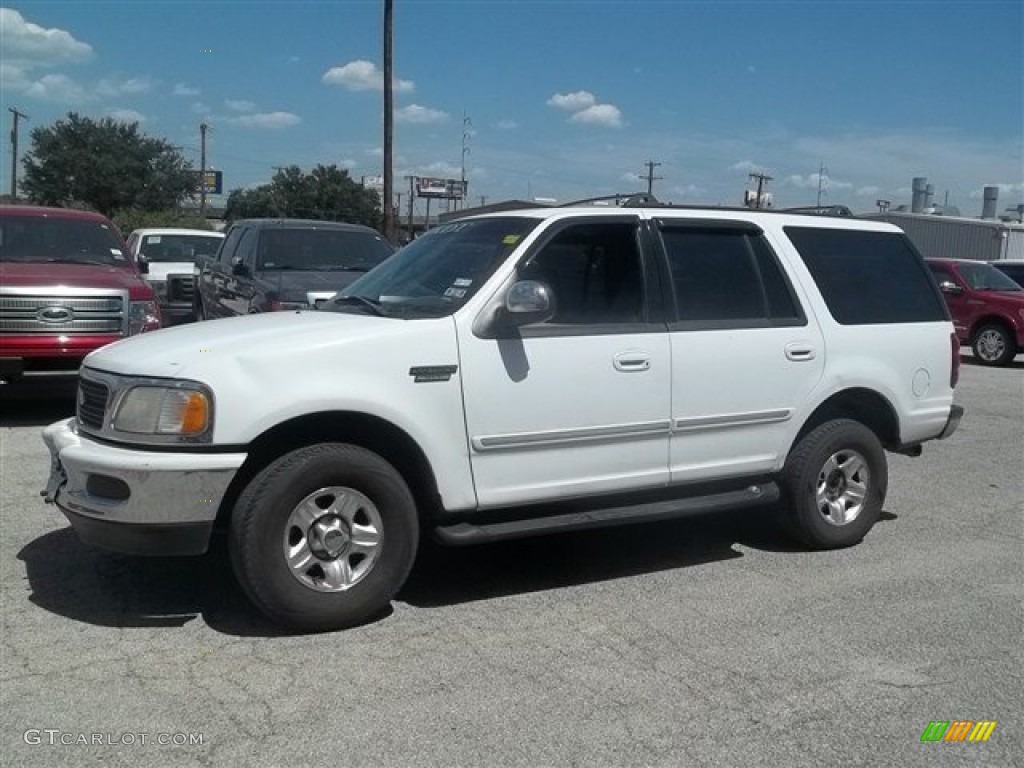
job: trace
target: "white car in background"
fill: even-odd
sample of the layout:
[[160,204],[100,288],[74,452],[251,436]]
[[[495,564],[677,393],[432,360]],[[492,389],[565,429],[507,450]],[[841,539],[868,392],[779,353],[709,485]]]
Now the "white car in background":
[[195,286],[195,263],[198,256],[215,256],[224,237],[223,233],[214,231],[182,228],[147,228],[133,231],[128,239],[128,247],[158,299],[162,316],[168,325],[192,318]]

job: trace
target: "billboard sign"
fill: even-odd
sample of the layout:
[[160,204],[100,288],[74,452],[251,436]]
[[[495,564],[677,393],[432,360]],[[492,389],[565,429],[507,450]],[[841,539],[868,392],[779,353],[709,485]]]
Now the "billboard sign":
[[201,171],[192,171],[196,181],[196,189],[197,193],[201,193],[205,191],[206,195],[223,193],[223,171],[206,170],[204,175]]
[[464,199],[466,191],[466,183],[460,180],[417,177],[416,182],[416,192],[418,197],[450,199]]

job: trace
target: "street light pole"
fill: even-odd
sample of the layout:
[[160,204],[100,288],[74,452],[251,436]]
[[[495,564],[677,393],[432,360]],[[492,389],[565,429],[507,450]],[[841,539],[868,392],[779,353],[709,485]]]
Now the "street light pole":
[[205,219],[206,213],[206,137],[208,127],[206,123],[201,123],[200,128],[201,137],[200,158],[200,190],[201,194],[200,203],[200,218]]
[[384,82],[384,141],[383,146],[384,160],[382,197],[384,210],[384,237],[391,243],[395,242],[394,212],[392,203],[393,163],[393,0],[384,0],[383,70]]
[[14,107],[8,107],[13,116],[13,124],[11,134],[12,155],[11,172],[11,188],[10,194],[13,200],[17,200],[17,178],[18,146],[19,118],[29,119],[27,115],[19,111]]

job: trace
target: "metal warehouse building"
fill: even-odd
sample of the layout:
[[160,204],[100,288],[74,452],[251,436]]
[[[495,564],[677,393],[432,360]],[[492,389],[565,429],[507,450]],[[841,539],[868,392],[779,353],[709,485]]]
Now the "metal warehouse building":
[[1011,223],[993,219],[983,219],[900,212],[885,212],[860,216],[864,218],[891,223],[902,228],[924,257],[962,258],[980,260],[1024,259],[1024,224]]

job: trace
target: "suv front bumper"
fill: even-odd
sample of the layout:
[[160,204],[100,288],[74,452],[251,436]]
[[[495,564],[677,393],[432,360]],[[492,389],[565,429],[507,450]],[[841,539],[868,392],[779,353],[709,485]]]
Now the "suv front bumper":
[[73,418],[53,424],[43,430],[43,439],[51,454],[51,469],[46,489],[42,492],[48,503],[55,503],[66,516],[81,539],[89,544],[130,554],[153,555],[180,555],[201,554],[206,551],[217,512],[230,483],[246,458],[246,453],[213,454],[180,452],[159,452],[109,446],[79,434]]

